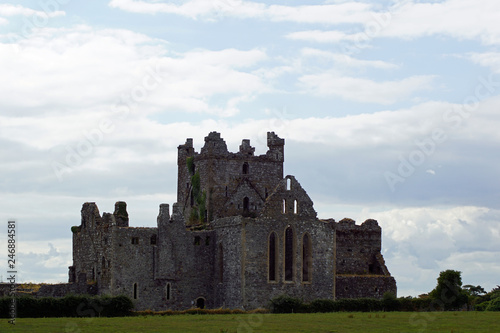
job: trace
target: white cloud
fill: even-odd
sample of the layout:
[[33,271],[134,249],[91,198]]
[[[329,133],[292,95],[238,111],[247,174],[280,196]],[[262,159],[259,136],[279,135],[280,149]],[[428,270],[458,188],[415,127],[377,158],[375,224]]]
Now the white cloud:
[[379,60],[365,60],[357,59],[353,57],[346,54],[330,52],[312,48],[306,48],[301,50],[301,55],[308,57],[313,57],[321,59],[331,60],[340,66],[347,66],[357,68],[364,68],[366,67],[382,69],[395,69],[400,66],[387,62]]
[[408,98],[418,91],[427,90],[431,89],[434,76],[426,75],[418,75],[395,81],[387,81],[379,82],[368,79],[342,76],[334,72],[328,72],[326,73],[303,75],[299,80],[307,92],[321,96],[337,96],[349,100],[366,103],[374,103],[388,105]]
[[319,30],[308,30],[304,31],[299,31],[287,34],[286,37],[293,40],[299,40],[315,42],[320,43],[337,43],[346,41],[351,42],[355,42],[362,41],[366,39],[365,35],[362,33],[347,34],[342,31],[338,30],[331,30],[327,31]]
[[[100,161],[114,161],[114,155],[121,164],[124,160],[163,161],[167,158],[174,158],[179,138],[196,137],[200,145],[207,133],[213,130],[221,132],[226,140],[230,141],[236,149],[243,137],[251,139],[265,148],[267,131],[275,131],[281,136],[299,143],[316,143],[343,149],[354,149],[387,147],[380,154],[398,151],[407,152],[417,148],[414,142],[430,139],[435,129],[441,128],[457,150],[463,149],[465,144],[470,145],[492,146],[500,140],[498,130],[498,118],[495,111],[500,103],[500,98],[491,98],[480,103],[476,110],[467,119],[456,116],[461,122],[459,127],[455,128],[455,123],[447,122],[445,116],[448,112],[461,109],[462,105],[442,102],[430,102],[417,105],[412,108],[338,117],[293,117],[284,113],[272,113],[269,119],[257,120],[249,119],[237,123],[218,120],[206,120],[197,124],[173,122],[164,125],[147,118],[147,114],[136,112],[128,114],[117,114],[113,110],[85,109],[59,114],[14,116],[0,116],[2,127],[0,138],[21,144],[41,152],[52,150],[60,156],[67,153],[66,145],[76,149],[80,143],[88,141],[88,137],[96,135],[98,143],[92,156]],[[103,132],[99,128],[103,120],[111,121],[110,130]],[[134,150],[138,144],[151,147],[146,155],[145,150]],[[162,138],[167,146],[157,146],[158,138]],[[134,133],[134,142],[131,141],[129,133]],[[96,166],[101,164],[94,161],[88,165]],[[458,138],[467,138],[466,143]],[[424,169],[437,170],[433,167]]]
[[[247,50],[226,49],[217,51],[199,49],[183,53],[170,52],[167,43],[131,31],[114,29],[99,30],[84,26],[66,29],[38,29],[25,39],[18,41],[18,50],[11,44],[0,44],[0,66],[3,78],[0,89],[6,93],[0,104],[5,109],[17,114],[21,108],[34,112],[40,108],[61,114],[64,109],[85,111],[94,108],[111,110],[118,104],[141,105],[141,112],[149,113],[161,110],[204,112],[225,115],[238,113],[238,102],[269,89],[257,71],[253,72],[253,66],[267,58],[265,51],[257,49]],[[215,105],[209,100],[216,95],[227,95],[228,104]]]
[[307,23],[315,23],[336,24],[357,22],[357,23],[366,21],[369,17],[371,5],[363,3],[349,2],[351,3],[316,5],[291,6],[277,5],[267,5],[257,2],[237,0],[196,0],[186,1],[181,4],[176,4],[161,2],[129,0],[112,0],[108,5],[112,7],[131,12],[146,14],[153,14],[162,13],[175,14],[188,17],[195,19],[202,18],[212,20],[225,16],[229,16],[241,18],[250,18],[267,19],[273,21],[281,21]]
[[500,2],[493,0],[480,0],[472,2],[467,0],[448,0],[443,2],[425,3],[406,2],[402,5],[399,5],[391,14],[390,22],[382,28],[380,35],[388,37],[411,38],[434,35],[444,35],[459,39],[477,39],[486,44],[496,44],[500,43],[500,29],[498,25],[500,6]]
[[[470,53],[467,57],[473,62],[482,66],[489,67],[492,71],[496,73],[500,73],[500,53],[496,52],[486,52],[484,53]],[[494,82],[496,84],[495,87],[498,87],[500,84],[496,76]]]
[[378,212],[364,211],[358,220],[363,221],[367,218],[376,218],[383,229],[383,248],[387,251],[384,255],[388,266],[398,282],[398,286],[402,295],[412,294],[412,289],[421,292],[430,292],[435,285],[435,280],[441,270],[452,269],[462,271],[462,278],[464,283],[482,284],[487,290],[495,286],[497,274],[500,270],[500,265],[491,264],[500,251],[500,240],[498,220],[500,216],[500,211],[482,207],[467,206],[463,207],[436,208],[428,207],[396,209]]
[[500,30],[497,23],[500,10],[500,3],[494,0],[481,0],[473,2],[466,0],[450,0],[439,2],[416,3],[411,1],[398,2],[384,9],[376,8],[371,4],[351,1],[331,4],[292,6],[276,5],[267,5],[256,2],[236,0],[192,0],[177,4],[154,1],[112,0],[109,5],[126,11],[145,14],[167,13],[181,15],[195,19],[200,18],[215,20],[225,16],[264,19],[271,21],[317,24],[338,25],[347,23],[360,25],[359,31],[349,34],[336,30],[306,30],[288,34],[287,38],[325,43],[330,42],[350,41],[359,42],[378,37],[393,37],[406,39],[434,35],[444,35],[459,39],[476,39],[485,44],[500,44]]
[[17,15],[29,17],[32,16],[45,17],[49,17],[64,16],[66,12],[57,10],[53,11],[48,8],[43,11],[40,11],[18,5],[6,4],[0,4],[0,16],[17,16]]
[[357,32],[346,33],[340,30],[306,30],[289,33],[286,38],[321,43],[338,43],[351,44],[358,49],[368,47],[367,42],[372,39],[383,37],[392,37],[404,39],[409,39],[435,35],[448,36],[461,40],[466,39],[477,40],[487,45],[496,45],[500,43],[500,30],[497,23],[499,19],[500,3],[494,0],[482,0],[473,2],[466,0],[448,0],[448,1],[429,3],[417,3],[410,1],[398,2],[390,8],[376,12],[370,12],[363,21],[350,20],[350,23],[359,23],[360,27]]

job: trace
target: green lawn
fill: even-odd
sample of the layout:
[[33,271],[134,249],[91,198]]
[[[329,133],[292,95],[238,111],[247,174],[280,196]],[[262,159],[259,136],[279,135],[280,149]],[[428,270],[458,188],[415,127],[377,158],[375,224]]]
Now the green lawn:
[[500,312],[443,312],[421,313],[390,312],[386,313],[339,313],[317,314],[265,314],[221,315],[188,315],[166,316],[150,316],[115,318],[68,318],[18,319],[15,326],[9,324],[7,319],[0,319],[0,332],[65,332],[69,333],[100,332],[110,333],[121,332],[232,332],[244,333],[251,332],[340,332],[344,333],[355,332],[433,332],[459,333],[480,332],[500,332]]

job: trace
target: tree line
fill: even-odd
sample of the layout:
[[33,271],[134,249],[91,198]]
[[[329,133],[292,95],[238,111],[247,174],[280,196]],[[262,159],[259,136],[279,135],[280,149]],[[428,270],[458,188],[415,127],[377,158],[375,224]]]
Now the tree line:
[[282,295],[271,299],[269,306],[270,311],[274,313],[292,313],[337,312],[341,311],[354,312],[389,311],[439,311],[462,310],[491,311],[500,311],[500,285],[487,293],[481,286],[466,285],[462,285],[461,272],[453,270],[442,271],[437,279],[437,285],[431,292],[415,297],[403,297],[397,298],[391,293],[384,294],[382,299],[361,298],[355,299],[341,299],[337,300],[321,299],[315,300],[309,303],[305,303],[299,298]]

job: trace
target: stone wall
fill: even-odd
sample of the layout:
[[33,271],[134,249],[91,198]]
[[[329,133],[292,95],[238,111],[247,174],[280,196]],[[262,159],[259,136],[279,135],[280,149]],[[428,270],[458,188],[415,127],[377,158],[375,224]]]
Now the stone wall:
[[[266,202],[263,212],[258,218],[244,220],[242,226],[242,244],[244,256],[242,264],[243,276],[243,305],[248,309],[266,306],[271,298],[283,294],[298,297],[308,301],[319,298],[333,299],[334,277],[334,250],[335,242],[333,225],[318,220],[309,197],[294,177],[288,176],[279,182],[275,190]],[[276,278],[273,282],[269,280],[269,265],[270,247],[269,240],[272,233],[276,236],[277,262]],[[286,232],[290,227],[292,234],[292,266],[291,274],[288,279],[285,274],[286,266],[286,246],[285,242]],[[311,255],[311,265],[304,268],[304,238],[305,234],[309,238]],[[306,268],[308,279],[303,275]]]
[[158,228],[146,228],[114,227],[112,233],[112,241],[110,245],[111,252],[108,257],[102,259],[103,264],[107,267],[102,270],[109,270],[111,277],[111,282],[109,288],[112,295],[125,295],[131,298],[135,303],[137,308],[148,308],[154,305],[150,302],[160,297],[163,293],[162,286],[155,283],[155,270],[158,263],[157,258]]
[[248,219],[238,216],[233,217],[223,218],[213,222],[213,228],[217,235],[214,282],[215,298],[215,303],[218,307],[239,308],[243,307],[243,296],[242,287],[244,271],[243,263],[245,254],[242,244],[243,240],[242,227]]
[[174,206],[171,220],[166,212],[160,213],[158,221],[159,235],[159,264],[156,278],[162,280],[165,287],[170,284],[170,299],[164,299],[164,303],[159,305],[160,308],[183,309],[191,307],[198,299],[202,299],[205,307],[215,307],[215,301],[214,272],[217,235],[213,230],[207,230],[191,231],[186,229],[185,222],[181,209],[178,205]]
[[385,292],[390,292],[395,296],[397,295],[396,280],[391,276],[369,275],[337,275],[335,287],[337,299],[348,298],[382,298]]
[[[78,283],[63,283],[59,284],[31,284],[32,288],[25,289],[23,284],[16,284],[17,296],[26,295],[37,297],[63,297],[69,294],[80,294],[97,295],[98,291],[97,284]],[[0,283],[0,297],[9,296],[11,285],[10,283]],[[34,285],[37,288],[33,289]]]
[[381,251],[381,229],[376,220],[367,220],[360,225],[356,225],[354,220],[345,218],[336,224],[336,270],[337,274],[375,274],[384,275],[387,269],[383,263],[381,263],[378,257]]

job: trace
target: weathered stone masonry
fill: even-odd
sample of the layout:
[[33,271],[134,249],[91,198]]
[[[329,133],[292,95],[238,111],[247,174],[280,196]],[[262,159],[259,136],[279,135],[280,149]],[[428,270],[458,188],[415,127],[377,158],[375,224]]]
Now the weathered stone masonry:
[[73,264],[70,268],[69,285],[89,283],[97,286],[99,294],[128,295],[134,300],[136,309],[183,309],[195,306],[212,308],[221,307],[251,309],[266,306],[270,298],[283,294],[299,297],[307,301],[319,298],[380,297],[387,291],[396,294],[396,283],[385,265],[381,252],[381,230],[376,220],[367,220],[361,226],[349,219],[339,221],[318,219],[312,201],[295,177],[283,175],[284,151],[284,140],[273,133],[268,133],[268,150],[265,155],[256,156],[249,140],[243,140],[238,153],[230,153],[219,133],[212,132],[205,139],[205,143],[200,152],[196,152],[191,138],[178,147],[178,179],[177,202],[173,204],[171,215],[169,204],[161,204],[156,228],[130,228],[125,202],[116,202],[114,214],[105,213],[101,216],[95,203],[84,203],[81,224],[73,228]]

